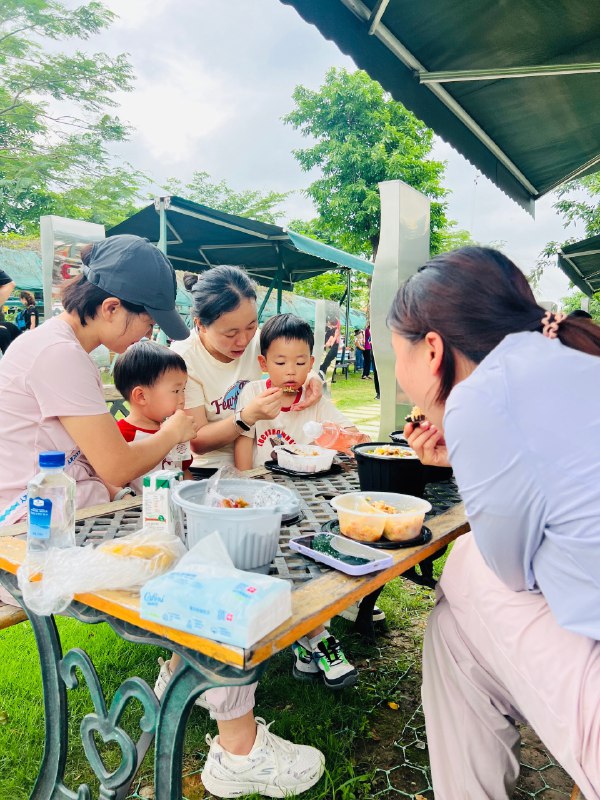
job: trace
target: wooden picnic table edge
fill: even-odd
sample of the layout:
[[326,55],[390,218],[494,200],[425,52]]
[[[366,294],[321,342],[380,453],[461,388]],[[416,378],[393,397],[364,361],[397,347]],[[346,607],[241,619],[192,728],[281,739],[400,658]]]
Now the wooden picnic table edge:
[[[388,569],[359,578],[347,576],[335,571],[328,572],[292,592],[292,616],[272,632],[249,648],[244,649],[194,635],[142,619],[139,613],[140,593],[115,590],[74,595],[76,601],[173,642],[238,668],[248,669],[265,661],[317,626],[437,551],[468,530],[463,504],[459,504],[427,522],[434,536],[427,545],[390,552],[395,563]],[[0,539],[0,568],[15,575],[23,559],[26,546],[25,541],[15,538]]]

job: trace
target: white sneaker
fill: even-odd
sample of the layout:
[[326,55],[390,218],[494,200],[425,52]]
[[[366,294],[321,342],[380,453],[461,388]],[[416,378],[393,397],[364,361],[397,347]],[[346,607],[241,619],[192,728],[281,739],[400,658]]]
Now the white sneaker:
[[[360,604],[360,600],[358,602],[350,606],[339,614],[339,616],[351,622],[355,622],[358,615]],[[375,604],[373,611],[372,619],[374,623],[385,621],[386,617],[385,612],[377,606]]]
[[339,641],[332,635],[325,631],[322,637],[312,649],[312,656],[321,673],[325,685],[332,690],[340,690],[355,685],[359,677],[358,672],[348,661],[342,649]]
[[[172,676],[172,673],[170,667],[170,660],[165,661],[162,657],[158,657],[158,662],[160,669],[159,674],[156,680],[154,688],[154,692],[158,700],[160,701]],[[195,700],[195,705],[209,710],[209,706],[205,699],[205,694],[203,693]]]
[[247,756],[232,755],[221,747],[218,737],[205,736],[210,748],[201,777],[203,785],[207,791],[219,798],[229,798],[255,793],[268,797],[279,798],[296,795],[309,789],[319,780],[324,770],[324,755],[314,747],[294,744],[271,733],[265,720],[257,717],[257,734],[253,748]]

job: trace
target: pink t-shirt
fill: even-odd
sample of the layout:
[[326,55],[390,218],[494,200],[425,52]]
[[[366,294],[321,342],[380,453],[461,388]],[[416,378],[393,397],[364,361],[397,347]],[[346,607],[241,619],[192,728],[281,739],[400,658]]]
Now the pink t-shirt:
[[[72,329],[64,320],[54,317],[32,331],[25,332],[13,342],[0,362],[0,422],[2,454],[0,461],[0,512],[25,490],[27,483],[38,471],[38,454],[43,451],[52,450],[64,451],[67,458],[79,450],[59,420],[59,416],[89,416],[107,413],[100,376],[97,368],[77,339]],[[109,493],[82,454],[66,469],[77,482],[77,507],[83,507],[109,501]]]

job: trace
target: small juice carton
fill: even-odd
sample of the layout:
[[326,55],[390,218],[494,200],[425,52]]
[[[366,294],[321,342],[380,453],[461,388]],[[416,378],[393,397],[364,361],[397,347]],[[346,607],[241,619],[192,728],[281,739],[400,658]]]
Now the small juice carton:
[[173,503],[171,495],[171,490],[175,483],[183,479],[183,473],[179,470],[158,470],[143,477],[143,527],[175,535],[184,541],[184,530],[182,510]]

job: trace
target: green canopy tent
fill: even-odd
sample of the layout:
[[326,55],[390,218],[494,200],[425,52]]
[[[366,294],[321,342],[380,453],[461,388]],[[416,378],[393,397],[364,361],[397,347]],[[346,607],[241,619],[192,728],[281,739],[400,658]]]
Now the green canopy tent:
[[600,234],[575,243],[563,246],[558,255],[558,266],[580,290],[590,297],[596,292],[600,291]]
[[296,282],[336,269],[345,269],[347,279],[346,302],[346,342],[350,320],[350,277],[353,270],[372,276],[373,265],[363,259],[318,241],[276,225],[222,212],[177,196],[160,198],[107,232],[107,236],[127,233],[142,236],[157,244],[168,257],[175,269],[199,273],[218,265],[228,264],[241,266],[260,284],[268,288],[259,311],[259,320],[274,288],[277,296],[276,308],[278,314],[282,307],[282,294],[285,289],[292,290]]
[[42,291],[42,265],[40,255],[36,252],[25,250],[16,250],[0,247],[0,268],[8,274],[16,284],[16,288],[20,290],[25,290],[33,292],[38,291]]
[[600,169],[600,104],[593,100],[600,96],[600,17],[597,4],[588,0],[546,0],[539,2],[472,0],[430,0],[426,4],[405,0],[280,0],[293,7],[381,85],[441,136],[515,201],[533,214],[535,200],[565,181]]

